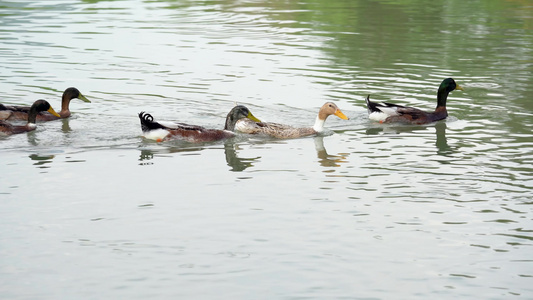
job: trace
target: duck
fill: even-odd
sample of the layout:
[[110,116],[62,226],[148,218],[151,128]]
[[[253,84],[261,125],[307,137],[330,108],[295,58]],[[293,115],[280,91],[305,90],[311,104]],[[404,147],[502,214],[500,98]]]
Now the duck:
[[36,100],[30,108],[27,116],[27,124],[18,126],[10,124],[6,121],[0,121],[0,133],[3,133],[5,135],[9,135],[22,133],[32,131],[36,129],[36,118],[39,112],[43,112],[46,111],[57,117],[61,117],[59,115],[51,106],[46,100]]
[[155,121],[152,115],[141,111],[138,115],[140,120],[144,138],[159,142],[171,139],[177,139],[195,143],[198,142],[207,142],[218,141],[234,137],[235,135],[234,131],[236,122],[243,119],[248,119],[254,122],[262,122],[252,114],[248,108],[242,105],[236,105],[227,115],[224,129],[209,129],[201,126],[182,123],[171,122]]
[[432,123],[441,120],[446,119],[448,115],[446,107],[446,103],[449,93],[455,90],[465,90],[460,86],[451,78],[445,78],[439,86],[437,93],[437,106],[434,112],[427,112],[416,108],[403,106],[386,102],[379,103],[370,101],[370,95],[367,96],[366,103],[369,115],[369,119],[383,123],[398,123],[418,125]]
[[331,102],[327,102],[320,108],[313,127],[309,127],[299,128],[288,125],[268,122],[254,122],[247,119],[243,119],[236,123],[236,131],[249,134],[260,134],[281,139],[287,139],[303,137],[318,134],[324,131],[324,125],[326,120],[330,115],[334,115],[342,119],[346,120],[350,119],[337,107],[337,105]]
[[[71,113],[69,109],[69,105],[71,100],[76,98],[88,103],[92,102],[84,96],[78,89],[73,87],[69,87],[63,92],[62,98],[61,109],[57,116],[50,114],[41,112],[37,114],[36,121],[50,121],[70,117]],[[30,110],[30,106],[9,106],[0,104],[0,120],[28,120],[28,114]]]

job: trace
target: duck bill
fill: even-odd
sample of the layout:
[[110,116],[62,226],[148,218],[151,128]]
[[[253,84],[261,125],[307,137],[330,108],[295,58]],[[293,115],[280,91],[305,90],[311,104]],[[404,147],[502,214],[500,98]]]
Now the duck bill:
[[51,106],[47,111],[53,115],[57,117],[61,118],[61,117]]
[[464,91],[464,90],[465,89],[460,86],[456,84],[456,88],[454,89]]
[[247,116],[247,118],[253,120],[255,122],[262,122],[254,116],[253,115],[250,111]]
[[337,109],[334,114],[335,115],[340,118],[344,120],[348,120],[349,118],[340,111],[342,110]]
[[90,103],[91,103],[91,101],[85,97],[85,96],[80,93],[80,94],[77,98],[85,102]]

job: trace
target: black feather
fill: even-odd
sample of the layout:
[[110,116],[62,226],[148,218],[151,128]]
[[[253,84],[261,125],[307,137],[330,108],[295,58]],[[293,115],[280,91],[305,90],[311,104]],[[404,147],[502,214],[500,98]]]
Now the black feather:
[[158,123],[153,121],[154,118],[149,114],[144,112],[140,112],[138,116],[139,116],[141,124],[141,127],[143,132],[152,130],[157,129],[165,129],[165,127]]

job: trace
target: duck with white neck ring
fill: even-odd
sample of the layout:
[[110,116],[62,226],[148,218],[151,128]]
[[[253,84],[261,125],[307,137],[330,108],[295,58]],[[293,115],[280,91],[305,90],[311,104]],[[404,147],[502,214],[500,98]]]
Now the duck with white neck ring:
[[0,135],[7,135],[18,134],[35,130],[37,126],[36,125],[36,119],[39,112],[48,112],[57,117],[61,117],[50,105],[47,101],[43,100],[36,100],[30,108],[27,116],[27,124],[23,125],[12,125],[6,121],[0,120]]
[[235,126],[235,131],[250,134],[262,134],[277,138],[284,139],[296,138],[318,134],[324,131],[324,125],[328,116],[333,115],[345,120],[349,120],[333,102],[327,102],[321,107],[317,116],[313,127],[309,127],[299,128],[288,125],[266,122],[254,122],[248,119],[243,119],[238,121]]

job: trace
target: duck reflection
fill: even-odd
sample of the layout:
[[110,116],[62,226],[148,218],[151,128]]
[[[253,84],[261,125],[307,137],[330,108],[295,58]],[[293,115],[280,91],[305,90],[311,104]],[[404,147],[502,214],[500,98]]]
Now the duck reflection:
[[346,158],[349,156],[349,153],[340,153],[336,155],[332,155],[328,154],[323,141],[324,137],[320,136],[314,137],[315,148],[317,152],[317,156],[319,159],[319,164],[324,167],[339,167],[343,163],[347,162]]
[[38,139],[36,137],[36,131],[32,131],[27,133],[27,139],[29,144],[33,146],[38,146],[39,144]]
[[237,152],[239,149],[239,145],[235,143],[231,142],[227,142],[224,144],[224,148],[227,165],[231,167],[230,171],[239,172],[253,166],[253,163],[260,159],[260,156],[252,158],[244,158],[238,157]]
[[[446,134],[447,124],[443,121],[434,123],[436,138],[435,145],[437,149],[437,155],[448,156],[456,151],[456,147],[452,147],[448,145]],[[394,133],[392,134],[408,133],[422,130],[423,131],[429,128],[426,126],[385,126],[383,127],[376,127],[367,129],[366,133],[370,135],[375,135],[381,133],[389,134]]]
[[[142,149],[141,152],[140,156],[139,161],[148,161],[153,159],[154,155],[153,151],[148,149]],[[147,163],[141,163],[142,165],[146,165]],[[152,164],[153,163],[148,163],[148,164]]]
[[194,152],[203,150],[206,147],[193,147],[189,148],[176,146],[174,147],[163,148],[157,149],[148,149],[146,148],[140,149],[140,152],[139,161],[142,161],[141,165],[147,165],[152,163],[146,163],[146,161],[152,160],[156,154],[168,154],[172,153],[189,152]]
[[61,129],[63,133],[68,133],[72,131],[71,126],[70,128],[69,119],[71,118],[63,118],[65,119],[61,119],[62,123],[62,127]]
[[437,154],[444,156],[447,156],[454,153],[455,151],[454,147],[449,146],[447,140],[446,136],[446,132],[447,126],[445,122],[440,122],[435,124],[436,136],[436,142],[435,144],[437,148]]
[[[259,160],[262,157],[243,158],[238,156],[239,145],[233,141],[228,140],[224,145],[224,149],[225,157],[227,165],[231,167],[230,171],[239,172],[253,166],[255,162]],[[182,146],[178,146],[165,148],[155,149],[150,149],[146,148],[140,149],[139,161],[141,161],[140,165],[151,165],[155,155],[160,154],[165,154],[183,152],[194,152],[203,150],[206,147],[186,147]]]
[[33,165],[37,166],[40,168],[49,168],[51,167],[47,165],[52,162],[52,159],[56,156],[54,155],[46,155],[33,154],[29,155],[29,157],[31,160],[36,161]]

